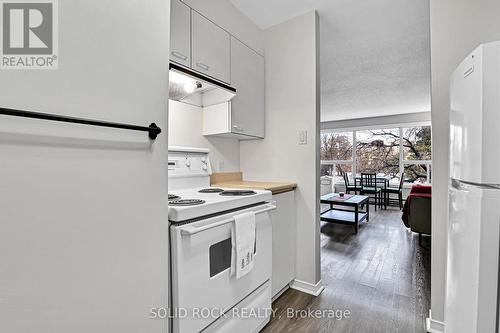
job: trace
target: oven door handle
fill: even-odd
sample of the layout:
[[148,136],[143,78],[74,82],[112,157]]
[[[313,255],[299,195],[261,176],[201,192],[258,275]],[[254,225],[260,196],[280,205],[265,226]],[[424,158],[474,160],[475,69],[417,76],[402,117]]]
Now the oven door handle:
[[[230,218],[230,219],[223,220],[218,222],[199,227],[195,227],[193,226],[187,225],[180,227],[182,236],[183,235],[188,235],[190,236],[206,230],[207,230],[224,225],[230,223],[234,222],[234,218]],[[253,212],[256,214],[255,215],[271,211],[276,209],[276,207],[275,203],[270,203],[264,208],[260,210]]]

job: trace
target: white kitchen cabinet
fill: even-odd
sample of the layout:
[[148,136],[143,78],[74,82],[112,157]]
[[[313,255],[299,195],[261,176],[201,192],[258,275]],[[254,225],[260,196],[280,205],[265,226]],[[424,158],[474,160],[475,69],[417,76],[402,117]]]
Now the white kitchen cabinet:
[[191,38],[192,68],[197,71],[226,83],[231,83],[230,76],[230,34],[192,9],[191,14]]
[[232,132],[255,137],[263,138],[265,133],[265,97],[264,58],[253,50],[235,38],[231,36],[231,74],[232,86],[236,88],[236,95],[231,102],[231,108]]
[[296,223],[294,197],[294,191],[273,195],[273,198],[276,202],[277,209],[272,214],[273,238],[273,252],[272,261],[273,265],[272,276],[272,293],[273,299],[281,294],[279,293],[286,288],[295,278],[296,237]]
[[236,90],[236,95],[230,102],[210,107],[204,109],[204,115],[203,134],[209,136],[221,136],[238,138],[242,140],[264,138],[265,132],[265,95],[264,58],[253,50],[235,38],[231,36],[231,84]]
[[179,0],[171,0],[171,19],[170,42],[170,60],[187,67],[191,67],[191,9]]

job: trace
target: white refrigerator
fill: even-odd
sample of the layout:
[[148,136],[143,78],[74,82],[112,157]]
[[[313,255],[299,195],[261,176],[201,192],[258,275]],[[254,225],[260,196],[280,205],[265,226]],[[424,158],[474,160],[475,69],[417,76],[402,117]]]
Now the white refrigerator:
[[451,105],[450,124],[450,169],[447,274],[446,308],[445,312],[446,332],[459,333],[498,333],[498,312],[500,191],[500,41],[479,46],[461,63],[452,75],[450,90]]

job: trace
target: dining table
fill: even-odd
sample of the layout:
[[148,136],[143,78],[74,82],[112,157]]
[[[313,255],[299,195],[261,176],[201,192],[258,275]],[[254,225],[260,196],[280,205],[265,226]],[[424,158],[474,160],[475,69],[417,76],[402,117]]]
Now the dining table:
[[[386,191],[384,191],[388,186],[389,188],[389,183],[390,181],[393,177],[390,176],[376,175],[376,183],[383,184],[382,191],[383,189],[384,196],[384,209],[387,209],[388,195]],[[361,188],[361,178],[362,180],[361,174],[357,174],[355,177],[355,186]]]

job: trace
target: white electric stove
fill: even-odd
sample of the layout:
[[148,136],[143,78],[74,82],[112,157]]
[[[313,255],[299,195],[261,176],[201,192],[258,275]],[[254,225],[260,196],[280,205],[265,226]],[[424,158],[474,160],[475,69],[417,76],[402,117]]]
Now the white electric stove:
[[[171,277],[173,318],[171,327],[174,333],[208,332],[257,332],[270,321],[271,309],[272,235],[271,217],[270,212],[276,208],[270,191],[257,190],[213,188],[209,186],[211,169],[207,149],[176,147],[170,147],[168,156],[169,220],[171,224]],[[234,226],[234,216],[247,212],[254,212],[256,220],[256,235],[254,269],[238,280],[231,272],[231,266],[235,265],[232,235]],[[259,315],[244,316],[245,312]]]
[[172,223],[176,223],[214,214],[218,214],[222,212],[265,202],[271,200],[271,194],[269,191],[255,190],[242,190],[215,188],[197,188],[193,189],[174,190],[169,193],[171,200],[169,200],[169,219]]

